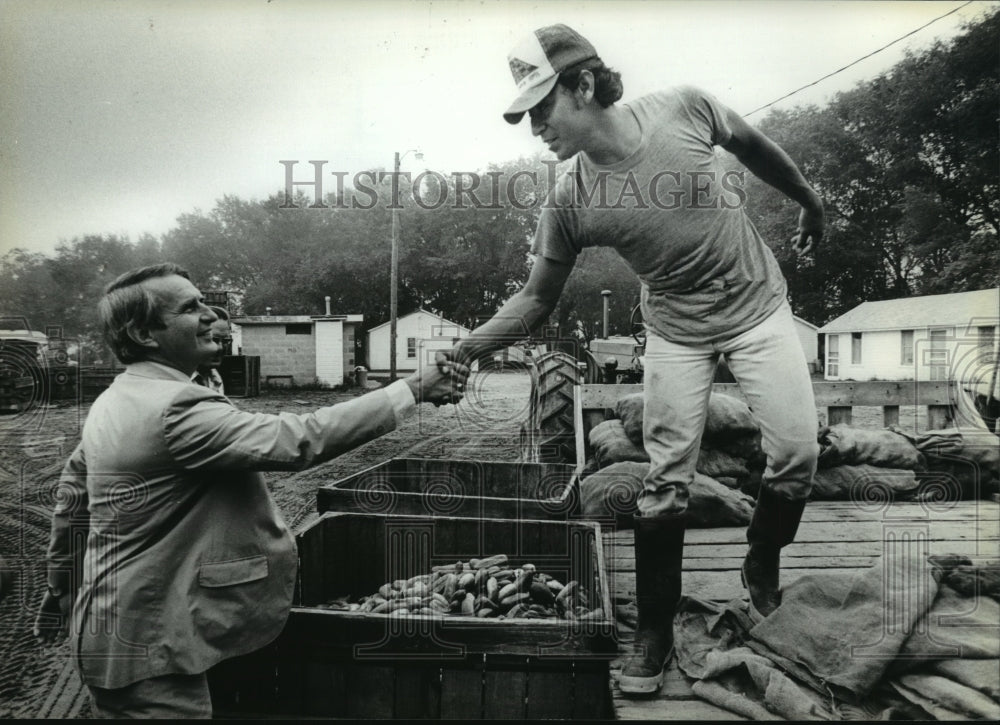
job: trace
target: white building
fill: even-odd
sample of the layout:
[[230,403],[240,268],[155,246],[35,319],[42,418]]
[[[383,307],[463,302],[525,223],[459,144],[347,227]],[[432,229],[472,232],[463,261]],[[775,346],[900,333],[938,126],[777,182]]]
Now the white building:
[[268,384],[308,385],[313,384],[338,386],[351,381],[356,363],[356,331],[363,321],[363,315],[269,315],[237,317],[231,321],[240,328],[239,348],[234,342],[234,352],[238,349],[242,355],[260,357],[260,382]]
[[819,368],[818,327],[798,317],[793,315],[795,329],[811,372],[816,372]]
[[863,303],[822,327],[818,333],[825,335],[825,378],[832,381],[853,380],[901,380],[934,381],[955,380],[970,383],[970,388],[985,395],[991,384],[996,386],[995,369],[1000,319],[1000,288],[967,292],[896,299]]
[[[397,372],[409,372],[417,370],[420,359],[432,360],[433,351],[451,348],[458,340],[469,336],[469,329],[425,310],[421,309],[415,312],[397,318],[396,366]],[[370,371],[385,372],[390,370],[390,321],[368,330],[368,359]]]

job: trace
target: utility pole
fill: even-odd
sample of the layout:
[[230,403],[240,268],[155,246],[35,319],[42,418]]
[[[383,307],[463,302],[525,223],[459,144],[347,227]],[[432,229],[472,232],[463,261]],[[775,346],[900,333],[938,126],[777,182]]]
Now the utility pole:
[[[393,198],[391,202],[392,210],[391,248],[390,313],[390,382],[397,381],[397,323],[398,301],[398,260],[399,228],[398,199]],[[393,189],[398,189],[398,184],[401,161],[410,151],[414,152],[417,159],[422,159],[423,154],[416,149],[409,149],[401,155],[397,150],[394,155],[394,164]]]
[[[396,209],[396,198],[391,201],[392,211],[391,252],[390,333],[390,383],[397,380],[397,313],[398,299],[397,295],[398,279],[398,244],[399,226],[398,209]],[[401,159],[398,150],[394,157],[394,170],[393,183],[398,183]]]

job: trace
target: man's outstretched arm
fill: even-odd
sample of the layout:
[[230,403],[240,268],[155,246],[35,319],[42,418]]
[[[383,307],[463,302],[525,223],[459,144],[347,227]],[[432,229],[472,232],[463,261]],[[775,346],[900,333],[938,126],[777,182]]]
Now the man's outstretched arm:
[[811,251],[822,238],[826,226],[822,202],[815,190],[810,186],[796,165],[784,150],[764,134],[751,126],[740,116],[728,108],[726,120],[732,132],[732,137],[723,147],[738,158],[740,162],[756,176],[798,203],[803,208],[800,214],[798,233],[793,239],[793,247],[800,256]]
[[525,338],[541,326],[555,308],[568,278],[573,268],[573,264],[560,262],[546,257],[537,256],[524,288],[517,293],[488,321],[473,331],[470,337],[461,340],[451,352],[450,357],[468,365],[473,361]]

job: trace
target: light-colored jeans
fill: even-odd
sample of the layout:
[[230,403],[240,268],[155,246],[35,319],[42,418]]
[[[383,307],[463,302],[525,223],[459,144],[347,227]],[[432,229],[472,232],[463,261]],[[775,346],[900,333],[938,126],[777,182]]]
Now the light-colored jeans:
[[649,331],[647,335],[644,363],[644,444],[652,463],[637,504],[643,517],[680,513],[686,510],[704,428],[718,355],[723,353],[750,406],[762,434],[761,446],[768,460],[761,485],[791,500],[806,500],[811,489],[819,448],[817,441],[818,418],[805,355],[798,338],[787,301],[755,328],[723,342],[694,346],[674,344]]

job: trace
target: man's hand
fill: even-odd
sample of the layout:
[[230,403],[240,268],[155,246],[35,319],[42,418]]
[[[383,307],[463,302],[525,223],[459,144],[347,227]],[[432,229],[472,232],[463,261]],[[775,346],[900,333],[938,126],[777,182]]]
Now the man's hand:
[[60,643],[67,635],[69,619],[72,606],[72,595],[67,593],[57,597],[51,591],[47,591],[42,601],[34,626],[33,635],[44,645]]
[[430,402],[437,406],[450,403],[455,404],[460,402],[464,393],[464,387],[469,372],[467,366],[450,359],[448,355],[442,352],[437,352],[435,358],[435,365],[426,367],[408,376],[405,380],[410,387],[418,403],[425,402]]
[[825,218],[823,210],[820,206],[813,208],[803,207],[799,219],[799,227],[798,232],[791,240],[793,248],[799,257],[811,252],[823,237],[825,226]]
[[468,365],[460,361],[460,356],[457,347],[447,350],[437,351],[435,355],[435,361],[438,367],[443,374],[450,375],[456,384],[460,383],[464,386],[469,374],[470,370]]

